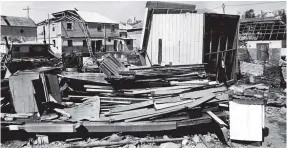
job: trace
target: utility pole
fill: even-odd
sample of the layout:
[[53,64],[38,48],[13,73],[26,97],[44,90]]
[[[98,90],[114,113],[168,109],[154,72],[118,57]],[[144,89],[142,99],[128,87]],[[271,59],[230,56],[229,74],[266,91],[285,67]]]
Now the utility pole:
[[50,18],[48,13],[48,26],[49,36],[49,40],[48,44],[49,42],[49,48],[50,46],[50,36],[51,38],[50,33]]
[[224,15],[225,13],[225,6],[226,6],[223,2],[222,7]]
[[27,11],[27,17],[30,18],[29,16],[29,12],[31,9],[28,5],[27,8],[22,9]]

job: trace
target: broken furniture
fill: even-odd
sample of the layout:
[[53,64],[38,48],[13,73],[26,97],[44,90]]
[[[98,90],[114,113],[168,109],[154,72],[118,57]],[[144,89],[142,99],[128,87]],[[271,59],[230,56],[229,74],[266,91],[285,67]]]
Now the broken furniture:
[[58,79],[56,74],[60,72],[60,68],[41,67],[41,68],[30,70],[19,71],[11,76],[9,78],[9,85],[11,92],[13,103],[16,113],[30,113],[41,112],[43,111],[42,104],[44,102],[55,101],[53,102],[61,103],[62,100],[59,88]]

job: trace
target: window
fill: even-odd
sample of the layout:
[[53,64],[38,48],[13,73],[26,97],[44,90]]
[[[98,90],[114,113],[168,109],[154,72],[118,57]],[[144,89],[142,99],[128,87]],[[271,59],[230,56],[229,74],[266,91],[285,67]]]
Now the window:
[[122,37],[122,34],[120,34],[120,37]]
[[52,30],[53,31],[55,31],[55,27],[53,25]]
[[131,45],[131,41],[129,40],[127,40],[126,43],[127,45]]
[[83,40],[83,47],[87,47],[87,43],[86,40]]
[[73,46],[73,44],[72,40],[68,40],[68,44],[69,48],[71,46]]
[[71,23],[67,23],[67,30],[73,30],[73,24]]
[[111,39],[108,39],[108,42],[111,42]]
[[51,40],[53,41],[53,45],[55,48],[56,44],[56,41],[55,40]]
[[102,31],[102,29],[101,24],[97,27],[97,31]]
[[115,25],[110,26],[112,27],[111,31],[114,32],[115,32]]
[[16,52],[20,52],[20,47],[15,47],[14,51]]

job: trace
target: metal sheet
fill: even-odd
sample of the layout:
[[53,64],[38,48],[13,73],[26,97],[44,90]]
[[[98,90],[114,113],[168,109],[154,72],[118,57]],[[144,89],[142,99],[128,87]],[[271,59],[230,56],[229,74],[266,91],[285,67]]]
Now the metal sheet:
[[202,63],[203,39],[203,14],[195,14],[187,13],[185,14],[154,14],[152,22],[150,35],[148,43],[147,52],[153,64],[158,64],[158,51],[159,39],[162,39],[162,62],[165,64],[172,62],[173,65],[186,64],[198,64]]

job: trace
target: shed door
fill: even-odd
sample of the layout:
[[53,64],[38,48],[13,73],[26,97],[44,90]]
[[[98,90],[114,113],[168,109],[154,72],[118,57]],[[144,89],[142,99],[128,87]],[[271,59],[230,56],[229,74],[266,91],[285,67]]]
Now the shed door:
[[268,50],[269,52],[269,44],[267,43],[257,43],[257,60],[262,61],[268,61],[269,59],[269,55]]

